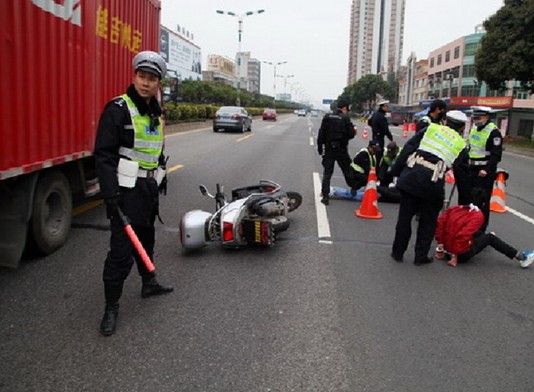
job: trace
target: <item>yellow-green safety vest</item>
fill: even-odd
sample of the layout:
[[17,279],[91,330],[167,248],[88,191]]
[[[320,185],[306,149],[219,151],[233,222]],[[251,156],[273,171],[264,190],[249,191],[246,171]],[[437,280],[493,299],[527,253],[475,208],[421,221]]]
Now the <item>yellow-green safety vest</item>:
[[[365,151],[368,155],[369,156],[370,168],[375,167],[376,167],[376,160],[375,156],[372,155],[367,148],[362,148],[360,151],[360,152]],[[366,173],[365,172],[365,171],[362,167],[357,164],[353,162],[352,162],[350,166],[356,171],[362,174]]]
[[162,152],[164,139],[163,130],[160,119],[158,117],[159,125],[151,128],[149,114],[141,115],[134,103],[128,95],[126,94],[120,96],[126,103],[130,114],[132,125],[125,125],[124,129],[134,129],[134,148],[120,147],[119,154],[139,163],[140,168],[148,170],[157,169],[159,158]]
[[450,168],[455,160],[466,146],[466,144],[462,137],[454,130],[444,125],[432,123],[427,129],[420,143],[419,150],[428,152],[434,155],[440,159]]
[[478,131],[478,128],[475,126],[471,128],[469,135],[469,143],[470,147],[469,156],[470,159],[482,160],[489,157],[490,152],[486,150],[486,145],[490,135],[493,130],[497,128],[497,127],[493,122],[489,122],[482,130]]
[[392,159],[391,157],[387,156],[388,148],[386,148],[384,154],[383,159],[387,166],[391,167],[395,162],[400,154],[402,150],[401,146],[400,148],[399,146],[397,155]]

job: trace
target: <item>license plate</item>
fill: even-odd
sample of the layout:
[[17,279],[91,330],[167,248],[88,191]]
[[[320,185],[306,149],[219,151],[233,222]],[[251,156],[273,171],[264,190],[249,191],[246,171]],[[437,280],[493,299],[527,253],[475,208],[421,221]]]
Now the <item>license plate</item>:
[[272,224],[269,222],[259,221],[247,220],[242,222],[243,231],[243,235],[249,244],[250,245],[256,245],[269,246],[274,243],[274,237],[272,228]]

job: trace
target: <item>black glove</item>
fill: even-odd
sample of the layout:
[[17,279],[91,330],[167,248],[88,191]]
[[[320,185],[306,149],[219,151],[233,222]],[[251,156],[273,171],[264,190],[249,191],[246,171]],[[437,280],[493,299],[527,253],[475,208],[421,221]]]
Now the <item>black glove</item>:
[[165,175],[158,187],[158,190],[160,194],[166,195],[167,193],[167,175]]
[[120,196],[112,196],[114,197],[107,198],[104,200],[106,205],[107,215],[107,219],[111,219],[115,217],[119,217],[118,211],[120,199]]

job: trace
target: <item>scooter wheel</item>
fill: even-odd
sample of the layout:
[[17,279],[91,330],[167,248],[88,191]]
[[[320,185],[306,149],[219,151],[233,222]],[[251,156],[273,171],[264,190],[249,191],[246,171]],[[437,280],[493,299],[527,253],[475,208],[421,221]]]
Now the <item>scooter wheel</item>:
[[295,192],[290,191],[286,192],[288,199],[288,212],[292,212],[300,206],[302,202],[302,196],[300,193],[296,192]]

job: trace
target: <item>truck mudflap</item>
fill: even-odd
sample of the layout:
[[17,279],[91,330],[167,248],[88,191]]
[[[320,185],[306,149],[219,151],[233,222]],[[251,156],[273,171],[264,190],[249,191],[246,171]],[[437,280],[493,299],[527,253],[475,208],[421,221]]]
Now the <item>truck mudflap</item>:
[[11,268],[16,268],[18,265],[26,245],[28,226],[33,196],[38,175],[35,173],[0,182],[0,266]]

